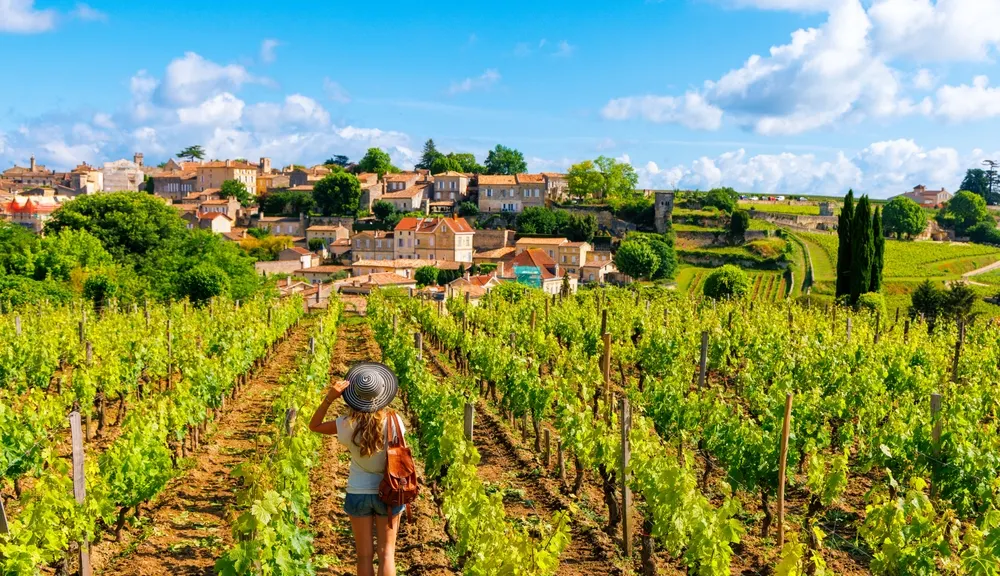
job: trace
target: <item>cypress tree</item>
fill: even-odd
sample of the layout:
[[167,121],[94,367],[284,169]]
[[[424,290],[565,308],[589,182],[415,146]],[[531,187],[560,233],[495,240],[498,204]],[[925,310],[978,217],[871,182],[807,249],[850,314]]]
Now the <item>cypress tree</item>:
[[874,243],[874,257],[871,274],[871,280],[869,292],[880,292],[882,284],[883,276],[885,244],[885,238],[883,229],[881,207],[876,207],[872,227],[872,232]]
[[851,305],[856,305],[861,294],[868,292],[871,286],[871,279],[874,256],[874,240],[872,230],[872,216],[869,202],[867,196],[862,196],[857,205],[851,225],[851,242],[850,299]]
[[853,189],[848,191],[838,221],[838,250],[836,270],[836,296],[839,297],[850,293],[849,277],[850,277],[852,251],[851,246],[851,226],[854,215]]

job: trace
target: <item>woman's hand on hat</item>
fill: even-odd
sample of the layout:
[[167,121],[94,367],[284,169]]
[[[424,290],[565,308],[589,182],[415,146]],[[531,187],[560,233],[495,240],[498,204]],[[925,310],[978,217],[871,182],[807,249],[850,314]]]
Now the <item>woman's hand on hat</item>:
[[341,380],[334,383],[328,391],[327,396],[327,400],[331,401],[339,398],[350,385],[350,382],[347,380]]

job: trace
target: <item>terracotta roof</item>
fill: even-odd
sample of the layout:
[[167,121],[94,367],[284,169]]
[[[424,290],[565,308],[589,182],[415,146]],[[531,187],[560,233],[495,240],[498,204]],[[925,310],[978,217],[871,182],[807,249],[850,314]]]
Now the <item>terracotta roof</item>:
[[216,200],[207,200],[200,203],[203,205],[217,205],[224,206],[229,204],[229,199],[218,199]]
[[391,231],[369,230],[365,231],[359,232],[350,238],[352,239],[363,236],[369,237],[369,236],[375,239],[390,238],[394,237],[394,233]]
[[516,177],[518,183],[544,183],[544,176],[541,174],[528,174],[517,174]]
[[445,270],[458,270],[463,264],[457,262],[445,260],[409,259],[402,258],[391,260],[376,260],[364,259],[354,262],[351,266],[356,268],[365,267],[397,269],[414,269],[426,266],[431,266]]
[[[194,166],[197,168],[231,168],[252,170],[256,171],[258,167],[253,164],[231,161],[229,166],[227,166],[225,161],[216,161],[214,162],[205,162]],[[182,164],[182,168],[185,168],[184,164],[189,164],[187,163]]]
[[400,191],[392,192],[382,195],[381,199],[400,199],[411,198],[427,190],[427,184],[417,184]]
[[213,220],[220,217],[225,218],[231,221],[233,220],[227,215],[223,213],[219,212],[209,212],[207,213],[200,213],[197,217],[201,220]]
[[520,238],[516,243],[517,245],[526,244],[534,244],[553,245],[560,246],[569,242],[566,238],[537,238],[527,237],[525,238]]
[[589,245],[589,243],[585,242],[566,242],[566,243],[561,245],[561,246],[566,247],[581,247],[585,245]]
[[516,185],[516,180],[515,176],[507,175],[480,175],[478,179],[479,186],[488,185]]
[[503,247],[495,249],[478,252],[474,253],[474,258],[503,258],[511,254],[516,251],[516,247]]
[[515,266],[534,267],[539,269],[541,273],[542,279],[548,279],[556,277],[552,271],[556,265],[555,261],[547,255],[544,251],[536,249],[530,249],[522,252],[515,257],[511,263]]
[[307,184],[305,185],[300,185],[288,188],[287,190],[292,191],[301,191],[306,192],[306,191],[310,192],[314,190],[314,185]]
[[483,297],[488,291],[479,285],[464,284],[462,285],[454,286],[451,290],[453,294],[457,294],[458,296],[464,298],[465,293],[469,294],[470,299],[478,299]]
[[546,178],[559,179],[565,179],[567,174],[548,172],[544,172],[540,174]]
[[469,233],[475,231],[464,218],[455,217],[443,218],[427,218],[403,217],[394,229],[398,231],[414,231],[420,233],[433,233],[441,225],[447,226],[453,233]]
[[336,225],[332,226],[328,225],[315,225],[307,228],[307,232],[312,231],[318,232],[329,231],[347,230],[347,228],[342,225]]
[[289,250],[293,251],[301,255],[310,255],[313,253],[303,248],[293,246],[282,251]]
[[590,259],[581,267],[586,268],[601,268],[605,266],[614,264],[613,260],[602,260]]
[[351,271],[351,266],[324,265],[303,269],[295,271],[298,273],[328,273],[333,274],[344,271]]
[[443,173],[435,174],[434,177],[462,177],[466,178],[470,177],[467,174],[455,171],[450,170]]
[[389,182],[404,182],[408,180],[417,178],[420,176],[419,173],[413,172],[401,172],[403,173],[386,174],[383,178],[384,181]]

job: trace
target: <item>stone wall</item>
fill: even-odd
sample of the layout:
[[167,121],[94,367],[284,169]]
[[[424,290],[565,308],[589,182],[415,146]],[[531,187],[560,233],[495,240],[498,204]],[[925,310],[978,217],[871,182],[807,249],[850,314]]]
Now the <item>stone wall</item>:
[[773,223],[778,225],[785,226],[807,230],[834,230],[837,228],[838,216],[797,215],[793,214],[775,213],[759,211],[755,210],[750,213],[751,217]]
[[[679,240],[683,240],[688,244],[700,247],[717,246],[729,245],[727,236],[725,232],[699,231],[680,231],[675,233],[675,237]],[[762,239],[769,237],[769,231],[763,230],[747,230],[744,237],[746,242]]]
[[473,242],[476,251],[492,250],[508,246],[513,246],[514,241],[515,231],[513,230],[501,229],[503,230],[476,230]]

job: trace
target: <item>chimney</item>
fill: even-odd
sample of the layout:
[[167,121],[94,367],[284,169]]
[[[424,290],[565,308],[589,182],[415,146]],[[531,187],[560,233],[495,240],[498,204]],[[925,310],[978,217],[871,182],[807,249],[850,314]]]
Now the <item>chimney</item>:
[[424,207],[425,215],[428,216],[430,215],[430,200],[425,198],[424,203]]
[[232,165],[232,161],[228,159],[225,162],[225,167],[231,167]]
[[138,153],[138,152],[134,154],[133,162],[136,164],[140,167],[143,167],[143,163],[144,157],[143,153]]
[[36,161],[34,156],[33,154],[30,158],[30,172],[34,172],[36,168]]

